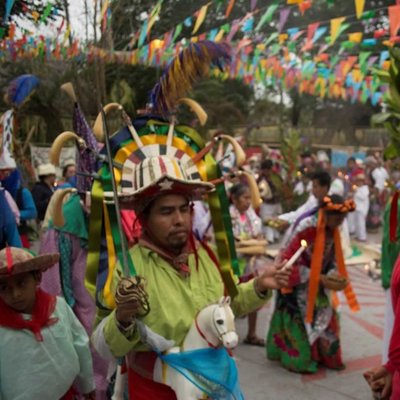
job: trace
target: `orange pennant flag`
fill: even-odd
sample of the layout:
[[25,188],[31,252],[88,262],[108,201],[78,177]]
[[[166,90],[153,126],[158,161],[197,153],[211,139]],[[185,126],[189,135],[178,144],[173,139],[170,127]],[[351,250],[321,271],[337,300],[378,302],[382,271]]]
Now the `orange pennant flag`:
[[333,44],[336,40],[339,34],[340,29],[341,25],[345,20],[347,18],[343,17],[337,17],[339,18],[332,19],[331,22],[331,44]]
[[365,4],[365,0],[355,0],[355,4],[356,12],[357,19],[361,19],[360,18],[363,13]]
[[390,36],[392,37],[397,36],[398,31],[400,27],[400,5],[396,5],[388,7],[389,22],[390,28]]
[[228,18],[233,8],[235,1],[236,0],[230,0],[230,1],[228,5],[225,13],[225,17]]

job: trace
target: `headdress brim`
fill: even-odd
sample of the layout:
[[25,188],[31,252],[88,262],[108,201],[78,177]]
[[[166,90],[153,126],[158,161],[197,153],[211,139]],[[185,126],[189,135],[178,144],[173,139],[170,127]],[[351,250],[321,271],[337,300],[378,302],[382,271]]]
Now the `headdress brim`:
[[214,189],[214,185],[208,182],[188,181],[181,180],[164,175],[149,185],[131,193],[127,192],[118,194],[120,204],[122,209],[143,209],[141,202],[146,199],[152,199],[164,194],[180,194],[191,197],[191,199],[196,200],[201,199],[202,195]]
[[23,261],[12,264],[12,268],[9,268],[4,264],[0,266],[0,278],[12,275],[15,275],[31,271],[39,271],[43,272],[49,268],[55,265],[59,260],[59,253],[48,254],[42,255]]

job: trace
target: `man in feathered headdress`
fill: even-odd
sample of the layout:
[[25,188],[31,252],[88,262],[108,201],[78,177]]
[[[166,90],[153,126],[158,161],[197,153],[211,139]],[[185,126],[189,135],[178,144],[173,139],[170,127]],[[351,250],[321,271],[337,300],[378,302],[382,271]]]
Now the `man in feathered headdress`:
[[[192,201],[213,188],[212,184],[191,178],[179,160],[164,155],[145,158],[131,170],[129,183],[125,174],[122,183],[123,190],[120,196],[121,207],[135,210],[142,227],[142,233],[138,243],[130,249],[130,255],[135,264],[137,275],[146,280],[145,288],[151,308],[150,312],[144,316],[140,298],[128,289],[130,279],[122,277],[122,265],[117,265],[112,285],[116,293],[116,308],[102,323],[95,334],[102,335],[105,343],[114,356],[127,358],[130,399],[175,399],[175,393],[167,386],[153,381],[153,369],[158,355],[145,344],[137,328],[137,317],[153,332],[169,340],[173,340],[177,346],[181,345],[197,313],[207,305],[217,302],[224,292],[224,285],[220,275],[218,258],[206,244],[197,241],[192,232]],[[243,315],[260,307],[269,297],[272,289],[287,285],[288,271],[276,268],[275,272],[269,275],[265,274],[255,279],[237,286],[238,294],[233,300],[232,307],[236,315]]]

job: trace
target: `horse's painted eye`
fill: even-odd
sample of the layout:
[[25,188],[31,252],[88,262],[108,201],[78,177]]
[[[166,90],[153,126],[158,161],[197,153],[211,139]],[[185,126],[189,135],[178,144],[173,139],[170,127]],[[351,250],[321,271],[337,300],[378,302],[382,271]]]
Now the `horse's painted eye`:
[[220,319],[216,320],[216,323],[220,325],[223,325],[224,324],[224,320],[223,319]]

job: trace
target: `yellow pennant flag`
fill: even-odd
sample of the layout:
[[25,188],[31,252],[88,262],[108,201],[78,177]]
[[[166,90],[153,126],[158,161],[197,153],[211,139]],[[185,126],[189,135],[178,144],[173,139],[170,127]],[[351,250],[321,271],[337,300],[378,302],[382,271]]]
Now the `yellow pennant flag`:
[[70,35],[71,30],[71,26],[69,25],[68,25],[66,30],[64,34],[63,43],[64,45],[68,39]]
[[348,37],[350,42],[360,43],[362,41],[363,33],[361,32],[355,32],[348,35]]
[[192,34],[195,34],[198,30],[203,22],[206,16],[208,7],[212,3],[205,4],[207,5],[202,6],[197,17],[197,18]]
[[221,41],[225,33],[224,29],[220,29],[218,33],[214,39],[214,41],[218,43],[219,42]]
[[346,18],[344,17],[337,17],[339,18],[332,19],[331,22],[331,33],[330,31],[331,39],[331,44],[333,44],[336,40],[339,34],[341,24],[345,21]]
[[110,1],[106,0],[102,6],[101,12],[100,14],[101,20],[104,16],[104,15],[106,12],[108,8],[109,2]]
[[287,0],[287,4],[299,4],[303,3],[304,0]]
[[365,0],[355,0],[355,4],[356,12],[357,19],[360,19],[361,15],[362,15],[364,10]]
[[362,74],[360,70],[358,69],[353,69],[352,72],[352,78],[355,83],[361,82],[363,74],[362,76]]
[[388,71],[390,67],[390,62],[391,64],[390,60],[387,60],[383,62],[382,65],[382,69],[386,71]]
[[288,34],[286,33],[282,34],[280,34],[279,37],[279,44],[283,44],[287,39],[288,38]]
[[156,5],[151,12],[146,32],[147,36],[149,34],[153,26],[157,20],[161,10],[162,1],[159,1]]

